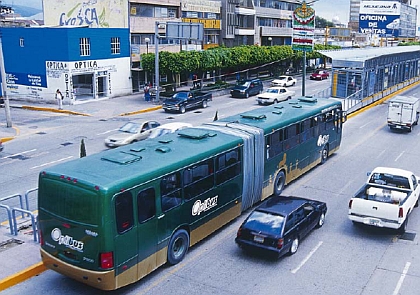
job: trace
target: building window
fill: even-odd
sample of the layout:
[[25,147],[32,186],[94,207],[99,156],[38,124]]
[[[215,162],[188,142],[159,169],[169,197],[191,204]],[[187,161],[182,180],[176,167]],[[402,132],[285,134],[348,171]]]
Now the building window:
[[80,55],[83,56],[90,56],[90,38],[80,38]]
[[118,37],[112,37],[111,40],[111,54],[120,54],[120,38]]
[[19,43],[20,47],[24,47],[24,39],[22,36],[19,41]]

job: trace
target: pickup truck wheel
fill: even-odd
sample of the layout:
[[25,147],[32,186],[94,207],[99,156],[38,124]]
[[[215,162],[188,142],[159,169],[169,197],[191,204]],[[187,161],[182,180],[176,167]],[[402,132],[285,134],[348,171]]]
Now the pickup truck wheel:
[[298,249],[299,245],[299,239],[300,238],[296,237],[295,238],[292,242],[292,244],[289,251],[289,254],[292,255],[296,253]]
[[274,195],[279,196],[284,188],[285,184],[285,175],[283,171],[280,171],[277,175],[275,179],[274,186]]
[[321,154],[321,164],[323,164],[327,161],[328,155],[328,148],[329,147],[325,146],[322,151]]
[[325,213],[321,213],[321,214],[318,220],[317,227],[317,228],[321,228],[325,222]]
[[180,112],[181,114],[185,113],[186,109],[185,110],[185,106],[181,106],[180,108]]
[[203,100],[202,105],[203,108],[207,108],[208,105],[206,100]]
[[404,234],[407,228],[408,220],[408,215],[405,220],[398,230],[398,231],[400,234]]

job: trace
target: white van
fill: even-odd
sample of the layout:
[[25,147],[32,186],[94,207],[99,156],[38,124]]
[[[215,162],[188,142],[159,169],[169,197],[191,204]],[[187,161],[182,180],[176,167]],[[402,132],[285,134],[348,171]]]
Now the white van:
[[407,130],[411,132],[413,126],[418,124],[420,109],[419,111],[420,99],[412,96],[397,96],[389,100],[388,109],[388,113],[387,122],[390,129],[400,129]]

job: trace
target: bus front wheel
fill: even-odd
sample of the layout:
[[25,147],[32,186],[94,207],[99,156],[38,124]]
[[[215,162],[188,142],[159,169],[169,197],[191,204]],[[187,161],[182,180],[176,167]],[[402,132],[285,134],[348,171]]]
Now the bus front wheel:
[[283,190],[285,185],[285,175],[283,171],[280,171],[277,175],[275,179],[274,186],[274,195],[279,196]]
[[176,231],[171,238],[171,239],[168,246],[168,262],[172,265],[174,265],[182,261],[186,254],[188,250],[189,244],[189,237],[188,232],[182,229],[177,231]]

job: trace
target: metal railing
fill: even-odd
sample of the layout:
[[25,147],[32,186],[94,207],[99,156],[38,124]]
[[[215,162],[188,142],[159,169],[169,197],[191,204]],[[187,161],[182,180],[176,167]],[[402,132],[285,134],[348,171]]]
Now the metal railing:
[[[6,209],[8,217],[8,222],[10,229],[10,234],[17,236],[19,231],[18,224],[18,217],[23,220],[25,217],[30,217],[34,235],[34,241],[39,241],[38,234],[37,218],[34,213],[29,210],[29,195],[34,192],[38,190],[38,188],[32,188],[34,189],[27,190],[24,195],[20,194],[16,194],[0,198],[0,208]],[[12,207],[4,202],[11,200],[19,198],[19,203],[20,207]],[[20,216],[16,216],[20,214]]]

